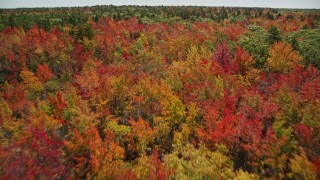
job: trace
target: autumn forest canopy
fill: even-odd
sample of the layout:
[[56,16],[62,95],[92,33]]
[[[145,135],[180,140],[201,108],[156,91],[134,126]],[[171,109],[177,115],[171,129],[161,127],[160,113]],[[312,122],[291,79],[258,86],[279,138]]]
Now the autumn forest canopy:
[[252,8],[168,6],[93,6],[95,7],[0,9],[0,179],[198,179],[320,179],[320,10]]

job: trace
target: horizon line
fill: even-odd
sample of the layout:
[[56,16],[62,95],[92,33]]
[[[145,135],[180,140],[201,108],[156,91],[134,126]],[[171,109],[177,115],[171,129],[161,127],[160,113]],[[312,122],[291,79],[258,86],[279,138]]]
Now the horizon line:
[[125,6],[144,7],[214,7],[212,8],[217,7],[238,8],[252,8],[271,9],[277,9],[296,10],[320,10],[320,8],[303,8],[305,7],[298,8],[294,8],[276,7],[271,7],[253,6],[227,6],[229,5],[224,6],[216,5],[218,6],[208,5],[135,5],[131,4],[123,5],[107,4],[101,5],[102,4],[98,4],[96,5],[87,5],[81,6],[83,5],[77,6],[47,6],[49,7],[43,6],[36,6],[30,7],[32,6],[26,7],[20,7],[8,8],[4,8],[0,7],[0,9],[5,10],[23,9],[27,9],[44,8],[42,9],[49,8],[53,8],[51,9],[58,8],[80,8],[87,7],[106,6],[114,6],[118,7]]

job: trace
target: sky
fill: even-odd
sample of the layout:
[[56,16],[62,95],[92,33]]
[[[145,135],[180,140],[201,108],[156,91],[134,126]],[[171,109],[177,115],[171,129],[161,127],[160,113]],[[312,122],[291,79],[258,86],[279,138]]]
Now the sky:
[[205,6],[215,6],[248,7],[260,7],[283,8],[297,8],[320,9],[320,0],[152,0],[115,0],[0,0],[0,8],[11,8],[34,7],[66,7],[83,6],[106,5],[147,5],[152,6],[161,5],[168,6],[175,5],[173,6],[180,5]]

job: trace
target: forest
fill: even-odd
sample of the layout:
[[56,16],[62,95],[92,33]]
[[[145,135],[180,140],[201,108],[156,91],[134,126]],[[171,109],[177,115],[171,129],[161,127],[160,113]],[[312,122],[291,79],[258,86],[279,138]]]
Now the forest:
[[121,180],[150,179],[154,180],[177,179],[235,179],[239,180],[262,179],[298,179],[315,180],[320,178],[320,10],[220,7],[174,6],[107,6],[60,8],[34,8],[0,9],[0,179],[116,179]]

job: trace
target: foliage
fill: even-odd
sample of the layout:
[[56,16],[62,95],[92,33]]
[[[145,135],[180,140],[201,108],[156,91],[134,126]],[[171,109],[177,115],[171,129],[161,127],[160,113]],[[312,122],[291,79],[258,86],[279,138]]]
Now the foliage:
[[316,169],[313,164],[309,162],[307,158],[304,154],[298,155],[296,155],[298,154],[294,155],[293,159],[290,160],[290,164],[291,172],[289,175],[290,178],[297,179],[301,178],[308,179],[317,179],[316,173]]
[[293,69],[294,66],[302,61],[302,59],[297,52],[295,52],[290,44],[286,44],[281,42],[279,43],[275,43],[271,48],[269,51],[269,56],[270,56],[267,61],[266,66],[272,70],[277,72],[281,72],[286,73],[292,69]]
[[319,69],[320,68],[320,64],[319,55],[318,57],[320,47],[319,46],[320,35],[320,31],[316,29],[311,29],[313,30],[301,30],[294,32],[288,34],[286,38],[288,42],[292,44],[293,48],[299,52],[299,53],[303,58],[303,64],[307,66],[311,64]]
[[270,45],[274,44],[276,42],[280,42],[282,40],[281,33],[277,28],[278,27],[273,26],[272,27],[268,29],[268,40]]
[[268,53],[268,48],[269,46],[268,41],[267,34],[266,30],[259,26],[249,26],[248,30],[249,29],[250,31],[248,32],[242,37],[238,40],[238,44],[252,55],[256,61],[255,66],[259,68],[263,67],[266,61]]
[[65,8],[1,9],[0,22],[0,137],[0,179],[289,179],[320,179],[320,111],[319,32],[318,27],[320,20],[319,10],[302,10],[250,8],[204,7],[167,7],[113,6],[105,6]]
[[174,170],[174,174],[170,178],[177,179],[185,179],[189,178],[194,179],[218,179],[222,178],[225,179],[229,179],[235,177],[240,177],[240,174],[235,176],[235,174],[233,171],[233,165],[232,161],[228,157],[226,148],[222,145],[216,152],[212,152],[208,150],[204,147],[200,147],[199,149],[195,149],[192,145],[188,144],[183,148],[179,151],[174,152],[165,156],[165,163]]

